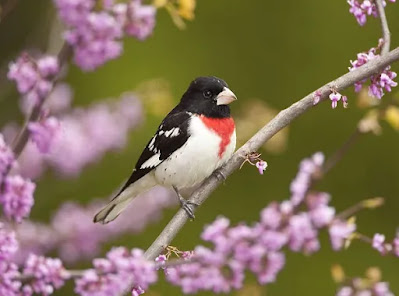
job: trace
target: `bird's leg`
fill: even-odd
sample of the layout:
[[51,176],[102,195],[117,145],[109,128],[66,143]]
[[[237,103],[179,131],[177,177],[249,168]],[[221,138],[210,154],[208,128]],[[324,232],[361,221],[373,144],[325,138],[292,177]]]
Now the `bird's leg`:
[[213,172],[213,173],[218,180],[221,181],[225,181],[227,179],[225,175],[218,169]]
[[173,188],[177,195],[182,209],[184,209],[190,219],[194,220],[195,218],[195,217],[192,206],[196,206],[194,207],[200,206],[196,203],[191,201],[189,201],[182,197],[178,190],[174,185]]

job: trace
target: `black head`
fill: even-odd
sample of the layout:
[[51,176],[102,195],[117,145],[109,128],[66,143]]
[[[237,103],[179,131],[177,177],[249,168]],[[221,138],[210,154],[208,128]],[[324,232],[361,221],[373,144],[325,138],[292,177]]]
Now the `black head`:
[[203,115],[210,117],[217,118],[230,117],[230,109],[228,104],[237,99],[233,92],[228,87],[225,81],[216,77],[211,76],[207,77],[199,77],[192,81],[186,92],[184,94],[178,107],[190,112]]

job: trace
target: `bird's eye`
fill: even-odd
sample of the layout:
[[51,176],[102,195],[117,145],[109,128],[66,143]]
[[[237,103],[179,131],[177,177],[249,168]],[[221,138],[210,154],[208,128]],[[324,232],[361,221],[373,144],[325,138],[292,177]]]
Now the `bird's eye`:
[[212,92],[208,90],[207,91],[203,91],[205,92],[203,93],[204,97],[208,99],[212,97]]

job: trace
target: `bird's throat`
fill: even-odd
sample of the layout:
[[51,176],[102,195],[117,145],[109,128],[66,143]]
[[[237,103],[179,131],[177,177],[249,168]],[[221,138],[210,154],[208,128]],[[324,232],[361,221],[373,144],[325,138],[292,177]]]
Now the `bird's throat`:
[[212,118],[201,115],[200,117],[205,126],[215,132],[221,139],[220,145],[219,148],[219,158],[220,156],[221,158],[225,151],[227,146],[230,144],[231,138],[232,135],[235,129],[235,125],[234,121],[231,117],[225,118]]

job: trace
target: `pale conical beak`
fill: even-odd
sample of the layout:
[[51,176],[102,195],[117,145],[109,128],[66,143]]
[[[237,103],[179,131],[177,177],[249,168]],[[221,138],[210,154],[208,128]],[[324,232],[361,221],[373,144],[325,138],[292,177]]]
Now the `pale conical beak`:
[[227,105],[236,100],[238,100],[237,99],[236,95],[229,89],[230,88],[224,87],[222,92],[220,92],[216,99],[217,105]]

